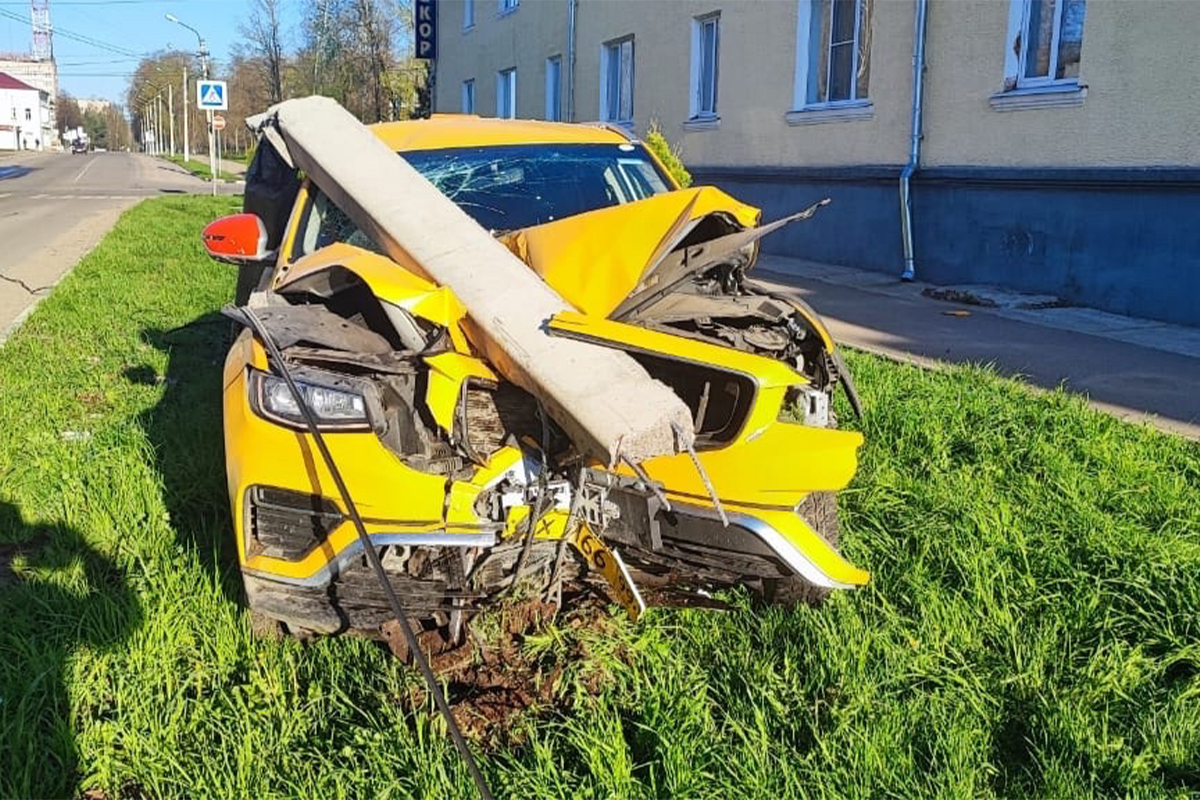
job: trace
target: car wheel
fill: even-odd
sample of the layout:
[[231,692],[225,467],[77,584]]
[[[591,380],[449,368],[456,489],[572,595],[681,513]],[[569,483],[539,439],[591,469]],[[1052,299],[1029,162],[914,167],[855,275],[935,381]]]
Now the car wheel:
[[[835,492],[812,492],[797,506],[797,512],[813,530],[833,548],[838,550],[839,538],[838,511]],[[820,605],[828,596],[831,590],[811,583],[799,575],[764,581],[764,596],[768,602],[779,605],[793,606],[802,603],[814,606]]]

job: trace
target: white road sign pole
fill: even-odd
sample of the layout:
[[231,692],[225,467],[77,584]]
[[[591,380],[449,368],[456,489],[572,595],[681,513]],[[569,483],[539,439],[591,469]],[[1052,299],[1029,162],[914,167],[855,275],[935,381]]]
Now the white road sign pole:
[[215,132],[213,129],[213,112],[210,110],[206,112],[208,128],[208,137],[210,169],[210,173],[212,184],[212,194],[215,198],[217,194],[217,188],[216,179],[217,175],[215,145]]

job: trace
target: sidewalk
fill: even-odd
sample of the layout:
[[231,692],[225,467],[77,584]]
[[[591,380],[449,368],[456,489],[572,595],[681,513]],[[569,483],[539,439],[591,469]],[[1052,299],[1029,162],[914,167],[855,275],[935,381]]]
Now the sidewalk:
[[953,287],[964,295],[996,305],[986,306],[932,299],[921,293],[928,288],[943,293],[948,287],[934,287],[919,282],[901,283],[898,276],[840,267],[765,254],[751,273],[756,280],[778,291],[793,292],[814,306],[840,344],[931,367],[941,362],[992,362],[1001,373],[1021,376],[1029,383],[1047,388],[1062,386],[1087,396],[1092,405],[1129,421],[1147,422],[1163,430],[1200,440],[1200,329],[1131,318],[1083,308],[1035,308],[1044,299],[978,287]]
[[232,175],[240,180],[244,180],[247,169],[247,165],[238,161],[221,158],[219,170]]

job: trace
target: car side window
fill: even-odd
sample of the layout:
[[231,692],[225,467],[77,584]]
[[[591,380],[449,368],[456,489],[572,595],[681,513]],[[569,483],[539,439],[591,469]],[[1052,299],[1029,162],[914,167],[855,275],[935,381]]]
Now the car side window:
[[292,259],[299,258],[336,242],[345,243],[378,253],[383,254],[383,250],[365,233],[358,228],[348,216],[319,189],[312,187],[308,207]]

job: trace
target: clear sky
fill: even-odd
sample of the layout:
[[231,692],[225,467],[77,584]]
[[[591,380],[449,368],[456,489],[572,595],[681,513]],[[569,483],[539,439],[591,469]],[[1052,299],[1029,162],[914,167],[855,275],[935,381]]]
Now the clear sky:
[[[218,61],[227,61],[230,48],[238,39],[237,27],[249,13],[250,0],[50,0],[51,23],[56,32],[53,41],[54,51],[59,67],[60,87],[77,97],[101,97],[123,102],[129,79],[141,55],[170,49],[197,50],[196,37],[192,32],[165,19],[165,13],[171,13],[204,35],[209,50]],[[32,46],[29,0],[0,0],[0,52],[30,53]],[[286,40],[293,43],[300,9],[307,0],[289,0],[284,3]]]

